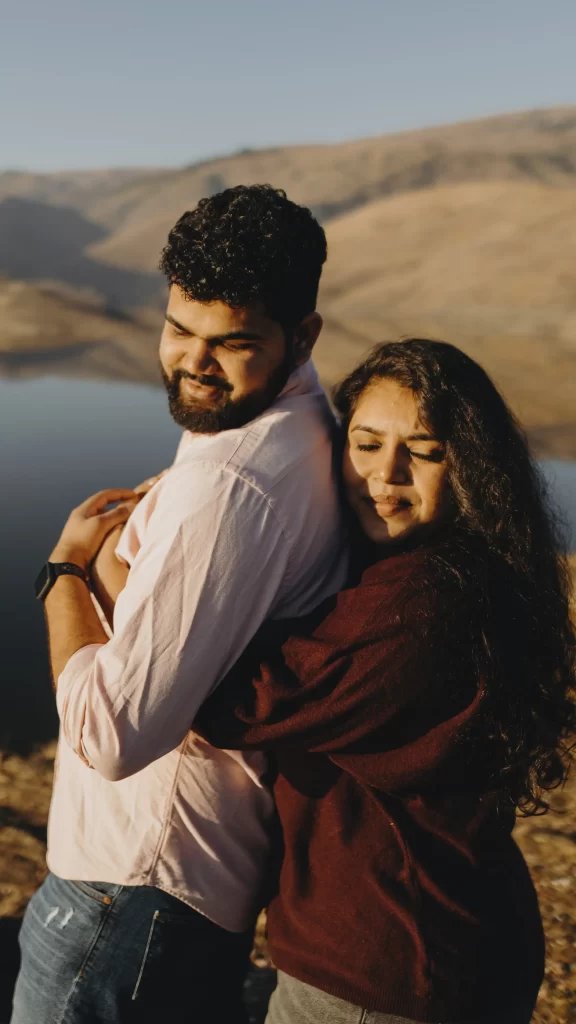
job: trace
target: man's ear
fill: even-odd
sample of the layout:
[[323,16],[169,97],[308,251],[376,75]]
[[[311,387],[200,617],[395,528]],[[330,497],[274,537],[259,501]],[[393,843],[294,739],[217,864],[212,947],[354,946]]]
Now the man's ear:
[[294,351],[295,362],[297,366],[304,365],[311,357],[312,350],[317,340],[323,326],[323,322],[322,318],[318,312],[313,312],[303,319],[295,330]]

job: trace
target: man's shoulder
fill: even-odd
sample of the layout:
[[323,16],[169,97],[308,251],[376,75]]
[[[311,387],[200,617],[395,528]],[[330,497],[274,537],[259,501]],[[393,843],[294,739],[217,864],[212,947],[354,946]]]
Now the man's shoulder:
[[238,475],[266,494],[285,478],[299,472],[306,477],[307,467],[317,466],[319,461],[331,466],[332,443],[335,435],[336,425],[324,395],[319,393],[289,396],[277,403],[256,419],[242,427],[206,437],[196,437],[183,449],[174,467],[183,477],[188,473],[209,477],[217,470]]

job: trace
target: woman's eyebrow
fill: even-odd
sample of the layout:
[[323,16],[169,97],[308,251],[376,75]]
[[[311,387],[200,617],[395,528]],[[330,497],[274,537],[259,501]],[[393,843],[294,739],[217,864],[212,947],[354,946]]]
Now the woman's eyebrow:
[[[423,441],[438,442],[440,439],[429,433],[421,432],[408,435],[402,439],[406,441]],[[386,432],[378,429],[372,426],[359,424],[352,428],[352,433],[357,431],[366,432],[378,436],[383,436]]]
[[366,425],[362,425],[358,424],[352,428],[352,432],[360,431],[370,433],[379,436],[381,436],[383,432],[376,429],[376,428]]

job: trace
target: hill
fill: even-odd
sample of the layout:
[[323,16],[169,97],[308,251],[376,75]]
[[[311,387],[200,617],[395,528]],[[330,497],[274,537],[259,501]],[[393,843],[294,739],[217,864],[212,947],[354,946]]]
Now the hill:
[[481,362],[495,377],[542,452],[576,458],[576,188],[554,189],[533,182],[489,182],[440,187],[380,200],[330,223],[327,228],[330,254],[319,303],[327,316],[326,332],[320,340],[316,360],[324,380],[337,380],[373,343],[403,335],[432,336],[458,344]]
[[0,173],[0,201],[11,197],[74,209],[105,230],[107,237],[95,243],[92,251],[105,261],[135,269],[154,270],[167,230],[183,210],[195,204],[203,196],[240,182],[270,182],[286,189],[294,200],[308,205],[324,221],[386,195],[465,181],[534,179],[554,186],[576,183],[576,107],[567,107],[501,116],[337,144],[288,146],[262,150],[249,150],[176,169],[128,169],[39,175],[14,172]]
[[541,454],[576,457],[576,397],[573,386],[576,345],[575,255],[576,221],[576,107],[522,113],[333,145],[295,146],[243,152],[178,169],[133,169],[41,175],[12,172],[0,174],[0,274],[29,288],[30,307],[24,316],[11,284],[3,304],[0,328],[0,372],[40,372],[46,360],[32,357],[19,324],[23,314],[36,347],[57,371],[151,379],[155,376],[154,333],[159,323],[164,286],[155,266],[171,223],[202,196],[234,184],[267,181],[286,189],[293,200],[309,204],[326,225],[330,252],[320,299],[327,325],[316,357],[324,380],[332,382],[375,341],[410,333],[429,334],[459,343],[491,370],[526,423]]

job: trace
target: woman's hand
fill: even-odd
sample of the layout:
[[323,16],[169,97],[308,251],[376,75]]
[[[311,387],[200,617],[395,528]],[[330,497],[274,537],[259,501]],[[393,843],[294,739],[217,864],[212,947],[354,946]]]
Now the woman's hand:
[[148,478],[134,488],[134,492],[142,497],[168,472],[168,468],[158,474]]
[[[124,525],[139,498],[133,490],[123,489],[111,489],[98,492],[72,511],[65,525],[59,540],[49,558],[50,562],[72,562],[87,570],[100,548],[105,537],[115,528]],[[110,509],[109,504],[119,502],[116,506]]]

